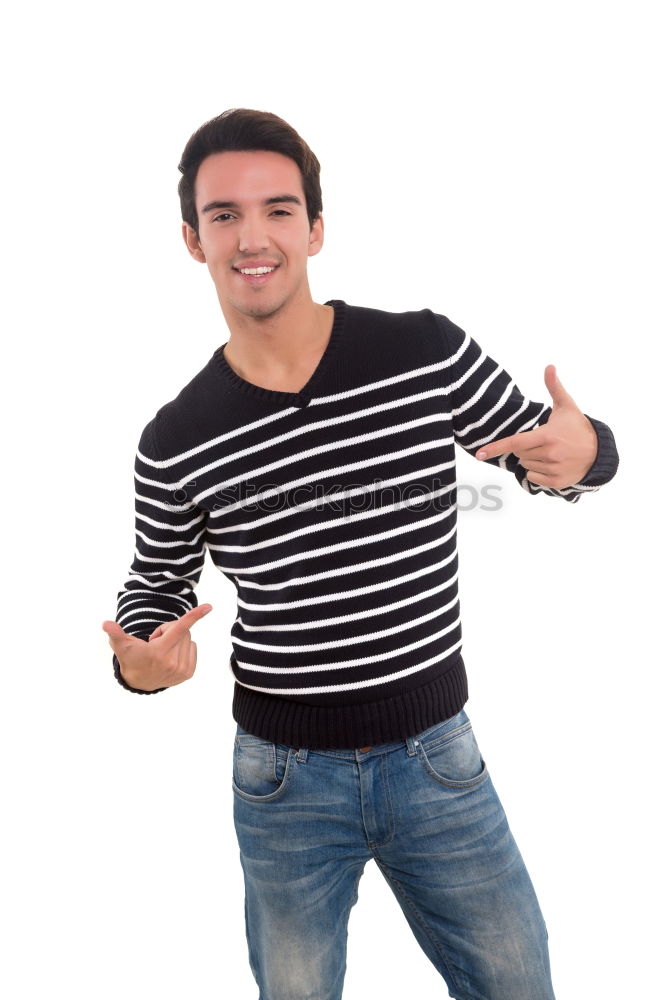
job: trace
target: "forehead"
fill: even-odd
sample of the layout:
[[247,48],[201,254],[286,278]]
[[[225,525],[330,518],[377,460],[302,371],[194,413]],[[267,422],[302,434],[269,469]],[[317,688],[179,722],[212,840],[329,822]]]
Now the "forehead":
[[195,184],[195,199],[198,209],[211,199],[230,200],[238,202],[260,200],[277,192],[290,193],[303,197],[303,190],[300,170],[294,160],[280,153],[263,151],[234,151],[211,154],[203,160],[198,169]]

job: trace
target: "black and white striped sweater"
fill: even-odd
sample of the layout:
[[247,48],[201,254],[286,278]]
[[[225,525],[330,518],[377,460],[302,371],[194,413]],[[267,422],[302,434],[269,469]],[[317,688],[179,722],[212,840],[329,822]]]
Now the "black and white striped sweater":
[[[238,615],[232,626],[229,665],[235,680],[232,715],[242,728],[265,739],[293,747],[344,748],[374,745],[411,736],[460,711],[468,697],[457,586],[455,442],[473,455],[482,444],[547,423],[552,407],[525,398],[508,373],[456,324],[429,309],[393,313],[331,300],[335,313],[330,341],[314,374],[298,394],[255,386],[232,371],[219,346],[203,369],[144,427],[136,457],[136,553],[119,595],[116,620],[127,632],[146,640],[159,623],[177,618],[198,604],[195,591],[208,549],[216,566],[236,586]],[[524,489],[574,502],[614,477],[619,459],[609,426],[590,416],[598,437],[598,454],[584,481],[560,490],[542,489],[531,482],[512,452],[487,461],[513,474]],[[115,676],[127,690],[136,691],[125,683],[114,655]]]

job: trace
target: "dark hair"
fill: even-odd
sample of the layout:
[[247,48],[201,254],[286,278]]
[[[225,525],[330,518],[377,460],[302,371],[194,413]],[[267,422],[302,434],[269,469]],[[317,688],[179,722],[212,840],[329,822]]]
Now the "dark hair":
[[203,124],[189,139],[182,154],[178,168],[182,174],[178,186],[182,220],[190,225],[198,235],[199,225],[194,193],[196,176],[202,161],[211,154],[228,151],[274,151],[290,157],[298,165],[301,175],[308,217],[311,229],[322,209],[322,199],[320,183],[320,165],[316,156],[291,125],[273,113],[242,108],[228,110]]

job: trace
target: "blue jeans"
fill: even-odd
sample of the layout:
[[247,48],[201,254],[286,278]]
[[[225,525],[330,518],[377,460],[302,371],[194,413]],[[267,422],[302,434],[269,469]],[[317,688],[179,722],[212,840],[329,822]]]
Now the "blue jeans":
[[[373,858],[393,892],[418,943],[447,984],[450,996],[462,1000],[554,1000],[545,924],[535,892],[476,740],[465,710],[413,737],[364,749],[298,749],[266,741],[237,727],[233,752],[234,820],[245,884],[245,917],[250,966],[259,987],[259,1000],[341,1000],[346,968],[347,924],[366,862]],[[388,997],[390,984],[378,968],[375,995]]]

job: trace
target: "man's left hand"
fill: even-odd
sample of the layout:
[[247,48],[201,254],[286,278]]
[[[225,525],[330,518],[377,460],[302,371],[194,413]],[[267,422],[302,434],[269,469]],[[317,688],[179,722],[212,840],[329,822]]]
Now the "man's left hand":
[[485,445],[474,454],[476,458],[483,460],[507,453],[515,454],[524,468],[528,470],[527,480],[539,486],[560,489],[578,483],[587,475],[596,458],[598,445],[596,432],[592,424],[564,388],[557,375],[554,364],[545,367],[544,381],[553,401],[551,414],[544,425],[525,432],[520,432]]

